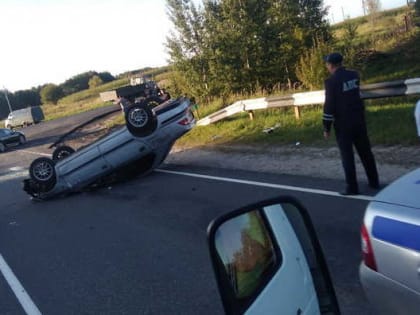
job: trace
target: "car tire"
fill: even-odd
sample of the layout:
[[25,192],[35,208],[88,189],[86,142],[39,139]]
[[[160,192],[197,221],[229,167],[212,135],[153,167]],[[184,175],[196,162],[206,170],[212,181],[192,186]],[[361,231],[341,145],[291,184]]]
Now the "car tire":
[[21,144],[21,145],[26,143],[26,139],[24,135],[20,135],[19,138],[19,144]]
[[75,151],[72,147],[68,146],[58,146],[54,151],[52,155],[52,158],[55,162],[66,158],[75,152]]
[[1,153],[5,152],[6,148],[6,146],[2,143],[0,141],[0,153]]
[[41,157],[34,160],[31,164],[29,168],[29,172],[31,180],[35,183],[39,192],[47,192],[51,190],[55,186],[56,182],[56,178],[55,165],[54,161],[45,157]]
[[150,107],[148,100],[146,100],[140,103],[136,103],[129,107],[125,112],[125,117],[127,129],[131,132],[130,133],[137,137],[143,137],[147,136],[151,134],[156,130],[157,126],[157,119],[155,114]]

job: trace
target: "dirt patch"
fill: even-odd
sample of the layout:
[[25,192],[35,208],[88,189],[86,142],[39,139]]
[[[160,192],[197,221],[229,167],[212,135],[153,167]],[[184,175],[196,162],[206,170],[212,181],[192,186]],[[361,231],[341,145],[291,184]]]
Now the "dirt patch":
[[[298,144],[291,146],[232,145],[222,145],[203,147],[187,148],[179,146],[175,146],[166,160],[166,163],[244,170],[282,174],[310,176],[310,177],[336,179],[344,179],[340,156],[337,147],[317,147]],[[373,148],[378,167],[381,182],[388,183],[420,166],[420,145],[407,147],[401,146],[391,146],[387,147],[377,146]],[[66,141],[66,144],[78,149],[91,143],[110,132],[123,126],[116,126],[110,129],[106,127],[106,120],[81,130],[70,139]],[[365,181],[365,173],[358,157],[356,154],[356,164],[358,177],[361,181]],[[110,116],[109,120],[114,119]]]
[[[305,146],[301,145],[269,147],[259,146],[244,146],[234,145],[232,146],[218,146],[203,148],[187,148],[175,147],[166,161],[168,163],[245,170],[283,174],[310,176],[319,178],[340,179],[344,178],[339,152],[336,147],[324,148]],[[420,155],[420,146],[410,147],[392,146],[394,147],[374,147],[373,150],[377,161],[379,173],[382,183],[388,183],[408,172],[419,167]],[[365,175],[360,160],[356,157],[358,179],[365,180]]]

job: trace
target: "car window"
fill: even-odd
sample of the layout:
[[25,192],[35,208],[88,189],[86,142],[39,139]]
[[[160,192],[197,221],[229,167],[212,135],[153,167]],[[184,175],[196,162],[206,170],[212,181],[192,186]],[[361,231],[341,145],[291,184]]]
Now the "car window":
[[276,253],[266,225],[259,211],[253,211],[242,215],[224,223],[218,230],[215,236],[215,243],[217,252],[223,265],[232,290],[236,298],[240,299],[249,297],[255,292],[266,279],[268,273],[272,272],[276,263]]
[[6,129],[7,130],[3,130],[3,134],[6,135],[10,135],[11,133],[11,131]]
[[1,129],[3,130],[0,130],[0,136],[5,136],[6,134],[5,135],[5,130]]

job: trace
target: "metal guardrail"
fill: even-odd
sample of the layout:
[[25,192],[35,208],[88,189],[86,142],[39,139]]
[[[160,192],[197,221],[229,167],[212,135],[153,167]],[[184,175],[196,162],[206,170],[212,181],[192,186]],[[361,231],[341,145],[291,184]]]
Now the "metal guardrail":
[[[323,104],[325,100],[325,90],[311,92],[299,93],[283,96],[276,96],[238,101],[233,104],[222,109],[198,121],[197,124],[202,126],[211,124],[232,115],[245,111],[249,112],[252,118],[254,110],[285,107],[295,107],[296,118],[300,119],[300,107],[310,105]],[[361,95],[362,99],[372,99],[420,94],[420,78],[414,78],[412,79],[402,80],[366,85],[361,86]]]

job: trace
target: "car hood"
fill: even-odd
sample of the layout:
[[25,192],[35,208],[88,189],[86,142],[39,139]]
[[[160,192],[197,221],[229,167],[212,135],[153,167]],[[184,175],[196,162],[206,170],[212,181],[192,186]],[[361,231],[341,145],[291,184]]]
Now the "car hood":
[[403,206],[420,209],[420,167],[418,169],[407,174],[393,182],[374,197],[374,201],[401,205]]

